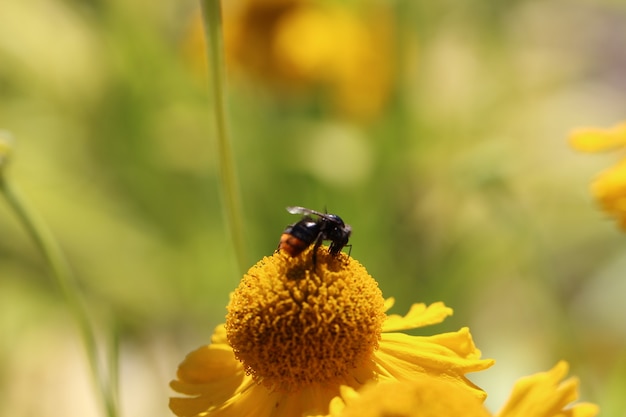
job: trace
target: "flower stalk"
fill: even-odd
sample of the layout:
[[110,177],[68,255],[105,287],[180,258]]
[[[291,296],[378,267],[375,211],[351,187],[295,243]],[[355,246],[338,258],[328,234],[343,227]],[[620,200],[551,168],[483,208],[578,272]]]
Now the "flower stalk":
[[226,82],[222,22],[222,12],[220,0],[200,0],[202,8],[202,15],[205,31],[208,62],[209,88],[213,96],[214,106],[214,114],[216,126],[220,179],[220,185],[224,210],[230,236],[232,240],[240,272],[243,273],[248,267],[243,229],[243,219],[241,203],[232,147],[227,124],[227,108],[225,88]]
[[0,193],[5,199],[42,254],[62,295],[66,302],[71,314],[76,321],[87,354],[89,365],[104,406],[107,417],[118,417],[116,402],[116,390],[117,382],[110,379],[116,378],[117,372],[111,370],[117,367],[117,353],[108,362],[109,372],[109,381],[105,376],[104,367],[99,364],[96,338],[85,307],[81,300],[80,293],[70,267],[51,231],[37,213],[28,205],[20,192],[11,182],[6,174],[6,167],[10,154],[10,145],[0,138]]

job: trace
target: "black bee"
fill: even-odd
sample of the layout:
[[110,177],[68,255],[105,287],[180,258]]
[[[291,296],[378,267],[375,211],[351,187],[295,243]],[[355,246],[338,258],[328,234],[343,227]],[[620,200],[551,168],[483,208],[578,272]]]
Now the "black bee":
[[281,236],[278,248],[293,257],[297,256],[312,244],[314,244],[313,253],[313,263],[315,266],[316,254],[317,250],[323,241],[330,241],[329,253],[335,257],[344,247],[349,246],[348,241],[351,234],[351,227],[345,223],[339,216],[332,214],[324,213],[298,206],[287,207],[287,211],[292,214],[301,214],[305,216],[299,221],[286,227]]

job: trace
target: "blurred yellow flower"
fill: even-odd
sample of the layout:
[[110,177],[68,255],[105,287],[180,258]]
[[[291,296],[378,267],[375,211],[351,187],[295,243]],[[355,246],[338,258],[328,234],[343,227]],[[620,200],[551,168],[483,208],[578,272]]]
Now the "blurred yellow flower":
[[626,160],[623,160],[615,166],[602,172],[592,184],[591,188],[594,196],[604,210],[616,219],[623,230],[626,230]]
[[179,367],[176,380],[171,382],[171,388],[187,397],[170,399],[170,408],[179,416],[224,416],[228,417],[311,416],[329,414],[329,402],[340,394],[341,385],[358,390],[368,383],[391,381],[411,381],[418,378],[446,381],[450,386],[481,402],[487,395],[467,379],[465,374],[486,369],[493,364],[493,360],[481,360],[468,329],[431,336],[410,336],[396,331],[421,327],[442,322],[453,311],[442,303],[414,304],[406,316],[388,315],[384,313],[394,304],[392,299],[385,301],[377,284],[361,264],[344,254],[338,257],[331,257],[325,247],[317,253],[317,262],[313,266],[310,248],[295,258],[279,252],[260,261],[248,271],[231,297],[225,324],[217,327],[211,343],[190,353]]
[[[600,173],[591,185],[591,192],[603,210],[616,219],[622,229],[626,231],[626,159],[623,159],[619,164]],[[621,148],[626,150],[626,122],[607,129],[595,128],[582,128],[573,131],[570,136],[570,143],[576,149],[585,152],[599,152]]]
[[[234,0],[225,4],[224,19],[224,35],[227,64],[232,69],[286,90],[310,93],[317,89],[328,95],[338,110],[352,116],[363,118],[371,117],[381,111],[390,92],[392,72],[392,32],[391,11],[382,6],[363,10],[332,2],[304,0]],[[192,25],[184,45],[187,56],[197,64],[204,61],[202,44],[202,27],[199,15]]]
[[[483,417],[493,416],[484,406],[481,401],[464,390],[442,379],[418,378],[402,382],[396,381],[367,386],[358,393],[349,387],[341,387],[341,395],[333,399],[330,406],[330,417],[440,417],[444,416]],[[548,372],[539,373],[522,379],[517,382],[507,403],[494,417],[595,417],[599,411],[596,405],[588,403],[569,404],[577,399],[578,379],[572,378],[562,381],[568,370],[568,363],[560,362]]]
[[[276,27],[273,48],[277,65],[285,71],[288,77],[312,84],[322,83],[330,88],[337,107],[349,113],[359,115],[369,115],[377,113],[383,105],[390,88],[390,67],[391,61],[388,28],[380,28],[370,27],[350,9],[338,7],[301,7],[279,21]],[[388,23],[382,20],[385,16],[378,16],[376,23],[380,25]]]

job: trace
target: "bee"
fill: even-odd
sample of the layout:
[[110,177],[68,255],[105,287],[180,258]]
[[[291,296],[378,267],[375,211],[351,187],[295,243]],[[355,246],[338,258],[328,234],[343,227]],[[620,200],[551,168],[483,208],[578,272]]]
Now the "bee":
[[297,256],[312,244],[314,245],[313,252],[313,265],[315,265],[317,249],[325,241],[330,241],[329,253],[333,256],[338,255],[345,246],[352,247],[347,243],[351,234],[351,227],[345,223],[339,216],[333,214],[323,213],[307,208],[296,206],[289,206],[286,210],[292,214],[300,214],[304,216],[301,220],[286,227],[281,236],[277,251],[281,250],[293,257]]

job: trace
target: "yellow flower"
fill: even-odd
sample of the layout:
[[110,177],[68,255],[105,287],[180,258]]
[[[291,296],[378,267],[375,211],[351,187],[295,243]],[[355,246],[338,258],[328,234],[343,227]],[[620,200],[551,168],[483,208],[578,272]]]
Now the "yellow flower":
[[[616,219],[622,229],[626,231],[626,159],[623,159],[619,164],[600,173],[591,185],[592,194],[603,210]],[[571,133],[570,142],[575,149],[585,152],[598,152],[622,148],[626,148],[626,122],[608,129],[592,128],[577,129]]]
[[370,116],[380,112],[389,92],[391,83],[390,30],[391,25],[384,11],[378,11],[378,16],[366,20],[348,8],[336,7],[309,7],[298,8],[285,16],[276,26],[273,49],[277,65],[285,71],[289,77],[313,84],[320,84],[328,87],[335,105],[341,110],[354,116]]
[[616,219],[623,230],[626,230],[626,160],[623,160],[615,166],[608,169],[599,174],[591,186],[592,193],[602,209]]
[[[224,5],[224,40],[226,60],[229,68],[284,91],[311,94],[318,97],[320,91],[327,96],[334,107],[348,116],[365,119],[375,116],[383,109],[391,90],[392,78],[393,27],[391,10],[383,4],[366,8],[356,8],[331,2],[300,0],[234,0]],[[190,26],[182,45],[185,56],[194,69],[205,70],[204,45],[201,19],[198,13]]]
[[[341,395],[332,400],[330,408],[330,417],[383,417],[387,416],[404,417],[491,417],[492,415],[477,398],[461,388],[441,379],[416,378],[412,381],[404,382],[396,381],[367,386],[359,392],[347,387],[341,387]],[[578,379],[572,378],[562,381],[568,370],[567,362],[559,362],[554,368],[547,372],[536,374],[522,379],[517,382],[507,403],[494,417],[595,417],[599,411],[596,405],[588,403],[578,403],[568,408],[569,404],[577,399]]]
[[414,304],[406,316],[384,314],[394,304],[392,299],[385,301],[377,284],[361,264],[344,254],[333,258],[324,247],[317,254],[317,262],[313,266],[311,247],[295,258],[279,252],[260,261],[247,272],[231,297],[225,324],[217,327],[211,343],[190,353],[179,367],[176,380],[171,382],[171,388],[187,397],[170,399],[170,408],[180,417],[200,416],[253,417],[285,416],[290,417],[328,415],[330,400],[339,395],[342,385],[359,391],[365,384],[389,381],[409,381],[419,378],[444,381],[480,401],[487,395],[467,379],[465,374],[486,369],[493,364],[493,360],[482,360],[467,328],[454,332],[430,336],[411,336],[396,332],[439,323],[453,312],[442,303]]

